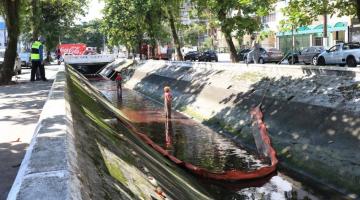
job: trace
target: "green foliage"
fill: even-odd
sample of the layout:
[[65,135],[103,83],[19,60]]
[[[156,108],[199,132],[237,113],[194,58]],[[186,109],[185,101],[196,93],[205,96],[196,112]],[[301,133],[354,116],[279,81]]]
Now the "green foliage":
[[191,46],[197,46],[198,44],[198,40],[200,35],[204,35],[205,34],[207,30],[206,29],[206,24],[191,24],[191,25],[184,27],[183,35],[183,39],[185,44]]
[[355,0],[333,0],[335,1],[327,0],[292,0],[287,7],[282,10],[282,11],[287,19],[281,21],[280,23],[282,31],[288,31],[295,27],[295,29],[299,27],[311,24],[315,20],[317,19],[319,15],[323,15],[326,14],[330,16],[335,15],[339,16],[339,17],[348,15],[353,16],[356,14],[356,7],[358,6]]
[[93,47],[97,47],[98,51],[102,48],[104,39],[103,35],[100,31],[99,28],[101,25],[102,21],[100,20],[95,20],[81,24],[78,24],[67,28],[66,33],[61,37],[61,41],[64,43],[84,43],[88,46]]
[[304,7],[307,2],[303,0],[293,0],[295,1],[291,1],[287,7],[282,9],[282,11],[287,18],[280,21],[280,27],[281,31],[285,32],[286,31],[290,31],[299,27],[309,25],[313,20],[315,16],[314,17],[314,13],[311,9],[313,8],[308,7]]
[[218,22],[222,32],[223,32],[231,53],[231,57],[233,62],[237,62],[237,55],[234,43],[233,44],[232,37],[235,36],[238,38],[242,38],[246,34],[250,34],[256,31],[261,29],[261,22],[260,17],[268,15],[272,9],[271,5],[277,1],[275,0],[229,0],[225,1],[219,0],[194,0],[198,6],[199,12],[205,11],[211,14]]
[[59,37],[65,34],[75,23],[75,21],[79,15],[84,15],[85,13],[84,9],[87,7],[88,0],[43,0],[39,1],[34,0],[30,1],[24,1],[27,2],[24,6],[25,14],[23,15],[24,23],[22,27],[22,31],[25,39],[29,42],[33,38],[37,38],[39,34],[46,38],[46,44],[47,49],[52,50],[55,48],[59,41]]
[[273,0],[230,0],[226,1],[214,0],[196,0],[199,10],[206,10],[211,13],[212,16],[216,18],[223,31],[227,32],[231,32],[236,31],[238,36],[248,33],[252,33],[255,31],[260,29],[260,17],[267,15],[272,8],[271,4],[277,1]]
[[104,19],[101,27],[101,31],[105,34],[108,40],[108,43],[112,46],[121,45],[119,44],[125,45],[128,47],[135,47],[138,43],[142,39],[147,28],[145,21],[146,17],[148,17],[147,20],[152,20],[146,14],[151,6],[148,1],[134,0],[105,0]]

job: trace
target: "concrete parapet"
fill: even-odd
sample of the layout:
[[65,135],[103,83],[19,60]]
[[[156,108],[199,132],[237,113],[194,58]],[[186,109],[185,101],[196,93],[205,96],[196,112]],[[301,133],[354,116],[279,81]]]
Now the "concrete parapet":
[[220,131],[231,133],[231,137],[248,144],[252,143],[249,112],[250,108],[261,104],[272,140],[283,165],[341,190],[358,194],[360,193],[360,157],[358,153],[360,149],[360,68],[275,65],[254,65],[223,63],[201,63],[183,62],[145,61],[135,67],[126,87],[139,91],[161,102],[162,98],[162,89],[166,84],[172,88],[175,107],[183,112]]
[[62,66],[55,79],[46,104],[45,104],[31,142],[21,165],[15,181],[8,196],[9,200],[17,199],[22,200],[44,199],[48,200],[53,199],[81,199],[80,186],[77,175],[76,158],[77,154],[74,148],[74,137],[72,129],[71,116],[69,109],[64,97],[65,84],[66,79],[64,70]]

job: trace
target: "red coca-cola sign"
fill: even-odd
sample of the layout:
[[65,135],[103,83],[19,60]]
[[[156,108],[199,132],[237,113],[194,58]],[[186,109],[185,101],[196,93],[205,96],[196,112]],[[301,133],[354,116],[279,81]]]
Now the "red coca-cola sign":
[[78,44],[62,44],[57,47],[61,50],[60,51],[61,55],[67,54],[76,55],[83,55],[86,49],[86,44],[80,43],[76,43]]

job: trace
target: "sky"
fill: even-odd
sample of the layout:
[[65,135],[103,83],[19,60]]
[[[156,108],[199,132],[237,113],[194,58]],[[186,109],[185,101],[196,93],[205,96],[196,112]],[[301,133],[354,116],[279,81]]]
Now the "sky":
[[89,7],[85,16],[80,18],[80,21],[87,22],[96,19],[102,18],[103,14],[102,16],[101,10],[104,8],[105,4],[104,1],[100,0],[90,0]]

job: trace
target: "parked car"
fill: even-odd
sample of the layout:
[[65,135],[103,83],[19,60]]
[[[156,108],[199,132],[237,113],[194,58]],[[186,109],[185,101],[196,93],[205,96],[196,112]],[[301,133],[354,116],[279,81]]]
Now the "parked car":
[[239,61],[244,61],[244,59],[245,55],[251,51],[251,49],[247,48],[243,49],[241,49],[238,54],[238,57]]
[[301,51],[300,51],[297,56],[299,64],[300,63],[308,64],[317,65],[317,61],[319,54],[320,54],[324,51],[325,51],[324,47],[318,46],[313,46],[311,47],[305,48]]
[[207,51],[206,51],[200,54],[198,58],[199,61],[209,62],[213,61],[218,62],[218,57],[215,51],[209,50]]
[[[260,54],[259,58],[258,63],[262,64],[270,62],[280,62],[282,59],[284,55],[283,54],[281,51],[275,48],[270,48],[266,50],[267,49],[261,48],[260,49]],[[244,60],[248,62],[254,62],[250,59],[247,59],[250,52],[244,56]]]
[[[14,69],[14,75],[21,74],[21,62],[19,56],[17,55],[15,60]],[[0,64],[3,64],[5,55],[5,49],[1,49],[0,52]]]
[[317,61],[317,65],[321,65],[334,64],[342,66],[348,65],[350,67],[356,67],[360,62],[360,44],[358,43],[340,43],[330,48],[330,49],[323,52],[319,55]]
[[31,68],[31,53],[27,52],[23,52],[19,54],[19,56],[21,63],[21,67],[27,68]]
[[198,58],[200,54],[198,51],[191,51],[187,53],[186,53],[184,57],[184,60],[187,61],[187,60],[194,61],[198,60]]

